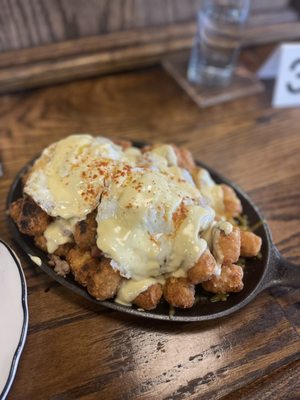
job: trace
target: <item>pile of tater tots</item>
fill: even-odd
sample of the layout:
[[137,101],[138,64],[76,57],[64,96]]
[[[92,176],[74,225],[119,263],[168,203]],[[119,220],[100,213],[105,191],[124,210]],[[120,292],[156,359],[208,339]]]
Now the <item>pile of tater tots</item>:
[[21,233],[32,237],[35,245],[48,254],[50,264],[59,275],[73,274],[75,280],[87,289],[90,295],[99,300],[113,299],[117,303],[145,310],[154,310],[161,301],[167,301],[172,307],[189,308],[195,304],[195,287],[199,287],[203,293],[226,294],[243,290],[243,259],[260,255],[261,239],[244,224],[240,223],[243,213],[241,202],[232,188],[225,184],[216,184],[207,170],[196,165],[190,152],[174,145],[160,144],[138,148],[127,141],[96,137],[86,134],[78,134],[69,136],[47,147],[23,178],[23,196],[10,205],[10,215]]

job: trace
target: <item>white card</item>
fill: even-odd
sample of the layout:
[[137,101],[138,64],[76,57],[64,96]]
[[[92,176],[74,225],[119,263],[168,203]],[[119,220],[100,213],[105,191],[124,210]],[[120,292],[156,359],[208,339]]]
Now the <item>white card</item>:
[[268,59],[258,71],[257,74],[259,78],[264,79],[276,78],[275,88],[274,90],[272,104],[275,107],[291,107],[300,106],[300,43],[287,43],[279,46],[271,55]]

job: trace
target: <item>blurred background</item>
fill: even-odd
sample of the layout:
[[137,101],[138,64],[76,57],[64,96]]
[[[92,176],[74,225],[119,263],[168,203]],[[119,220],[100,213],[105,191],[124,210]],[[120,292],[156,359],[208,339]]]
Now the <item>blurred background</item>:
[[[196,14],[201,6],[201,0],[53,0],[29,0],[25,1],[11,0],[2,0],[0,12],[1,29],[0,34],[0,92],[4,92],[52,83],[66,81],[76,78],[92,76],[138,66],[156,64],[164,55],[178,51],[191,48],[196,29]],[[261,44],[292,40],[300,37],[299,6],[299,2],[286,0],[252,0],[250,17],[243,35],[243,47]]]

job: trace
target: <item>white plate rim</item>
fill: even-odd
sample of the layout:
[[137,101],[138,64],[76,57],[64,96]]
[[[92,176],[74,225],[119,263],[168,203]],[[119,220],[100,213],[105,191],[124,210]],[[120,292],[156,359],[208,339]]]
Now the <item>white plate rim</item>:
[[14,354],[12,360],[7,380],[0,394],[0,400],[4,400],[9,392],[16,374],[17,369],[21,354],[23,350],[27,335],[28,327],[29,316],[28,312],[27,293],[27,287],[25,278],[21,263],[18,257],[14,251],[7,243],[0,239],[0,243],[6,248],[12,257],[18,270],[20,276],[21,288],[22,295],[21,298],[23,314],[23,323],[22,328],[20,334],[20,339],[17,346]]

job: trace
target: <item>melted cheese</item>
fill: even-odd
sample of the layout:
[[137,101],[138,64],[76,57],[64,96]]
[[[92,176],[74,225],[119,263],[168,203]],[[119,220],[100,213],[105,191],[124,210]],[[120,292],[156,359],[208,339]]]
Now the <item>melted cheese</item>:
[[75,225],[79,220],[74,218],[70,220],[56,219],[54,222],[50,223],[44,233],[44,237],[46,238],[47,243],[47,247],[48,253],[53,253],[59,246],[69,242],[73,241],[72,235],[74,231]]
[[177,158],[176,154],[173,147],[170,145],[165,145],[167,144],[163,145],[155,146],[150,152],[150,153],[155,154],[165,159],[167,163],[168,166],[177,166],[178,161]]
[[157,280],[153,278],[144,278],[146,279],[136,281],[132,279],[123,281],[116,297],[115,302],[123,305],[130,306],[135,298],[140,294],[147,290],[149,287],[157,283]]
[[194,174],[194,178],[196,185],[204,196],[208,199],[210,205],[215,211],[217,215],[223,215],[225,210],[224,205],[224,196],[223,191],[221,186],[216,184],[211,177],[209,173],[206,169],[201,168],[196,170]]
[[[124,150],[107,139],[83,134],[70,136],[48,147],[36,162],[25,186],[25,192],[33,198],[54,220],[47,228],[44,234],[47,242],[48,253],[52,253],[61,245],[72,241],[75,224],[97,208],[97,246],[111,261],[112,267],[119,270],[122,276],[132,279],[123,282],[117,296],[116,301],[122,304],[130,305],[135,297],[157,282],[163,283],[164,276],[185,277],[188,269],[194,265],[207,247],[207,243],[214,242],[220,231],[229,232],[231,227],[225,221],[213,230],[215,214],[213,207],[220,213],[223,209],[223,193],[220,187],[214,183],[207,171],[201,169],[194,181],[190,173],[178,166],[176,153],[171,145],[157,146],[144,153],[134,147]],[[205,200],[203,195],[209,199],[210,207]]]
[[97,218],[98,226],[97,231],[98,235],[97,244],[106,256],[114,260],[114,267],[118,268],[123,276],[137,280],[158,276],[163,273],[175,271],[178,267],[189,268],[196,262],[207,246],[205,241],[199,237],[199,232],[208,228],[215,216],[212,208],[200,206],[201,197],[200,192],[192,185],[180,178],[160,171],[136,168],[121,180],[112,183],[109,189],[108,195],[103,197],[99,206]]
[[180,268],[175,271],[170,273],[169,275],[168,273],[168,276],[178,278],[186,278],[187,276],[187,272],[184,268]]
[[34,256],[28,253],[28,254],[30,258],[36,265],[40,266],[42,265],[42,261],[38,256]]
[[220,230],[223,231],[226,236],[227,236],[232,233],[233,229],[233,225],[227,221],[223,221],[223,220],[217,223],[215,227]]
[[60,217],[65,219],[76,218],[82,219],[89,213],[96,208],[101,194],[105,185],[105,178],[110,175],[115,167],[115,161],[120,159],[122,156],[121,148],[105,138],[94,138],[89,135],[81,134],[83,135],[72,135],[52,145],[44,151],[39,159],[35,164],[23,190],[34,199],[36,203],[50,215],[54,217]]
[[217,262],[217,264],[221,265],[222,264],[224,259],[224,255],[221,248],[219,244],[220,236],[223,231],[226,236],[228,235],[232,232],[233,228],[232,224],[226,221],[219,221],[219,222],[215,224],[211,231],[212,239],[213,254]]

